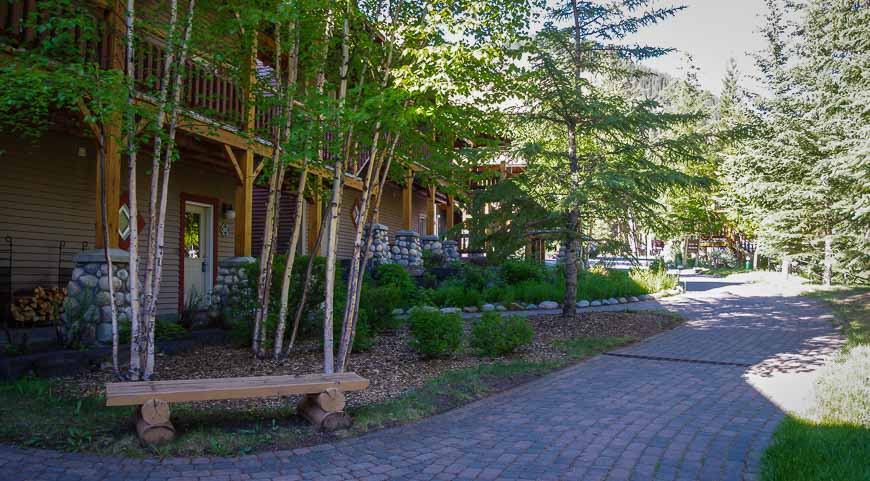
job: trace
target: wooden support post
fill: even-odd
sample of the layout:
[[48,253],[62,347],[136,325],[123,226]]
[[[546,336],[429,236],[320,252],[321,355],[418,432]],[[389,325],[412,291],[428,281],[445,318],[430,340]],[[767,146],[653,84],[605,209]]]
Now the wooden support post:
[[316,430],[328,432],[349,428],[353,422],[350,416],[343,411],[346,404],[344,393],[332,387],[326,391],[318,394],[309,394],[304,397],[297,407],[298,413],[303,417],[313,424]]
[[320,176],[315,176],[316,187],[313,192],[309,205],[307,220],[307,251],[309,255],[314,254],[315,243],[321,227],[323,212],[323,206],[320,189],[322,182]]
[[448,194],[447,198],[446,213],[446,229],[449,230],[454,227],[454,220],[455,214],[454,210],[455,206],[455,200],[453,195]]
[[402,198],[402,228],[405,230],[411,230],[413,225],[413,189],[414,173],[411,169],[407,169],[405,177],[405,186],[403,187]]
[[[121,162],[122,148],[117,144],[120,140],[120,130],[114,125],[106,128],[106,180],[107,218],[110,248],[117,248],[119,244],[119,214],[121,191]],[[101,197],[101,188],[102,188],[99,157],[97,159],[95,173],[95,213],[96,217],[95,226],[95,244],[97,248],[104,248]]]
[[437,190],[436,186],[431,186],[428,190],[427,218],[426,235],[435,235],[436,231],[437,211],[436,194]]
[[175,435],[175,429],[170,420],[170,410],[169,405],[166,401],[158,400],[151,400],[136,409],[136,427],[137,433],[140,439],[144,444],[151,445],[163,444],[174,439]]
[[252,256],[252,223],[253,185],[255,177],[253,172],[254,154],[252,150],[247,150],[237,158],[240,170],[242,175],[240,184],[236,187],[235,198],[235,204],[236,217],[234,223],[235,236],[234,249],[234,256]]

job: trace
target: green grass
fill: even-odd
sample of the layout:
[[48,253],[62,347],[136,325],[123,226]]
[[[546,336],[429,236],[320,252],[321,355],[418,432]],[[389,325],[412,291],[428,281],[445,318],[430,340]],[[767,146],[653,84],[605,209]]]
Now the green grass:
[[820,373],[816,388],[816,403],[813,421],[789,415],[777,429],[773,442],[764,454],[762,477],[763,481],[815,481],[819,480],[846,481],[870,480],[870,399],[866,396],[870,388],[870,308],[868,304],[870,289],[864,288],[814,290],[807,295],[823,300],[830,305],[847,334],[846,348]]
[[[134,457],[151,456],[228,456],[315,443],[335,437],[314,434],[309,425],[294,414],[294,406],[287,404],[277,408],[241,409],[210,409],[183,403],[172,405],[173,422],[179,435],[173,442],[154,448],[143,447],[136,439],[132,408],[107,408],[103,397],[74,398],[60,395],[54,380],[27,378],[0,384],[0,442],[32,447],[104,454],[118,454]],[[629,337],[575,338],[559,343],[556,347],[566,352],[568,360],[541,362],[509,360],[445,372],[396,399],[350,409],[355,422],[351,431],[340,436],[359,434],[376,429],[415,421],[468,403],[544,375],[559,368],[632,341]]]
[[775,434],[773,442],[765,452],[763,459],[762,480],[767,481],[867,481],[870,476],[870,430],[855,425],[820,424],[790,416],[781,423]]

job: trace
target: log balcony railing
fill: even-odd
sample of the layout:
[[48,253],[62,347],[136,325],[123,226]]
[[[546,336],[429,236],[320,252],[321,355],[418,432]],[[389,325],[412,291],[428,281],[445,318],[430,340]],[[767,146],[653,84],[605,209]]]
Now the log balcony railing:
[[[248,101],[246,89],[232,75],[229,67],[217,66],[194,56],[186,61],[182,97],[182,108],[237,131],[244,130]],[[19,49],[32,47],[53,37],[51,30],[36,27],[41,14],[37,0],[0,0],[0,44]],[[160,89],[166,53],[166,43],[155,36],[140,34],[135,50],[135,82],[140,94],[153,98],[157,97]],[[86,35],[78,30],[66,33],[78,47],[80,58],[89,62],[95,62],[102,68],[111,68],[113,64],[110,49],[113,34],[107,26],[109,10],[96,6],[92,10],[99,33]],[[269,127],[276,115],[277,106],[254,112],[253,121],[254,135],[268,137]]]

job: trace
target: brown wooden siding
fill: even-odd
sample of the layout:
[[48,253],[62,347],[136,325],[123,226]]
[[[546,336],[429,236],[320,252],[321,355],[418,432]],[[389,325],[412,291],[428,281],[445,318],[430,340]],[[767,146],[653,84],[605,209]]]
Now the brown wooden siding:
[[[254,186],[253,192],[252,241],[252,255],[258,257],[262,249],[266,214],[267,210],[269,189],[266,187]],[[277,244],[277,253],[286,254],[292,234],[296,208],[296,194],[285,192],[281,195]]]

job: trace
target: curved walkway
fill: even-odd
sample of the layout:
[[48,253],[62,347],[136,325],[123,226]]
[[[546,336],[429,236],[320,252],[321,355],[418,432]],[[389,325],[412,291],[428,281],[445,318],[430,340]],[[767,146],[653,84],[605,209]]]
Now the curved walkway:
[[285,480],[493,480],[752,480],[758,477],[761,455],[785,409],[802,410],[809,404],[814,371],[841,345],[826,308],[807,298],[795,297],[795,287],[786,282],[730,283],[716,278],[690,277],[688,294],[655,302],[632,304],[630,309],[667,307],[689,317],[687,324],[630,347],[595,358],[507,392],[418,423],[326,445],[233,458],[138,460],[90,456],[0,446],[0,479],[5,480]]

